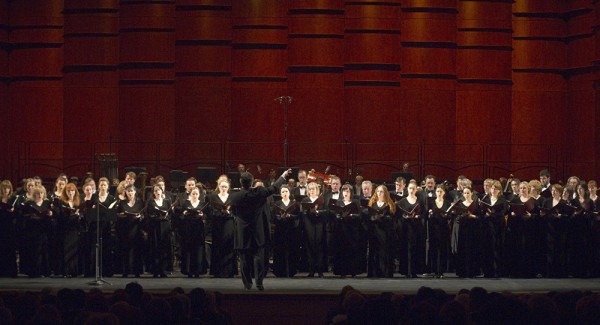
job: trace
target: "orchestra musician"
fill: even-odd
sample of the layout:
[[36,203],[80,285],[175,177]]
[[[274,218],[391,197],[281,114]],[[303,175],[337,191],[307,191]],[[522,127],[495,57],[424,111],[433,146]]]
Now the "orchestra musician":
[[375,189],[375,193],[371,198],[368,205],[368,217],[367,221],[369,253],[368,254],[368,277],[384,277],[389,278],[393,277],[394,267],[393,263],[394,259],[394,253],[393,249],[395,242],[393,228],[393,217],[396,211],[396,205],[390,196],[386,186],[380,185]]
[[299,209],[298,202],[290,198],[290,189],[288,185],[283,185],[280,190],[281,200],[274,203],[271,222],[274,226],[273,239],[273,272],[276,277],[292,277],[297,273],[298,269],[300,255],[301,235],[299,224]]

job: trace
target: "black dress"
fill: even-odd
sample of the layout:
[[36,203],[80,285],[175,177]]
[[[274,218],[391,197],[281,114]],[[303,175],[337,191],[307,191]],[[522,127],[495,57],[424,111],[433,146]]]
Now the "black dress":
[[13,203],[16,203],[16,197],[11,197],[5,202],[0,202],[0,277],[17,277],[16,250],[16,235],[15,222],[16,224],[15,214],[13,208]]
[[553,198],[549,198],[544,202],[540,216],[543,220],[546,228],[544,232],[545,236],[546,268],[544,275],[549,278],[563,278],[567,276],[567,243],[568,227],[570,216],[566,208],[567,202],[562,199],[553,207]]
[[168,268],[169,256],[170,256],[172,236],[171,235],[171,201],[167,199],[163,199],[160,206],[154,199],[150,199],[147,203],[146,212],[146,216],[148,228],[148,239],[150,246],[150,253],[152,265],[151,270],[154,276],[166,277],[166,272]]
[[75,206],[71,207],[68,202],[61,201],[57,208],[56,229],[55,235],[57,246],[58,270],[58,274],[75,277],[82,273],[79,260],[80,252],[80,232],[82,224],[82,216],[79,212],[79,207]]
[[181,256],[181,272],[189,277],[197,277],[202,274],[205,274],[207,270],[207,259],[205,249],[205,227],[206,215],[202,210],[205,206],[205,202],[199,201],[195,207],[188,199],[181,205],[182,211],[180,215],[179,228]]
[[[321,276],[323,272],[327,271],[326,254],[326,230],[327,212],[324,208],[324,203],[319,203],[310,209],[302,208],[301,212],[302,216],[301,220],[303,233],[303,242],[306,248],[308,264],[308,276],[312,277],[316,271]],[[305,197],[302,201],[303,205],[317,203],[312,201],[309,197]]]
[[[115,213],[118,201],[113,196],[108,195],[103,202],[98,200],[98,194],[94,194],[91,200],[86,201],[82,206],[86,222],[87,229],[86,248],[87,250],[85,258],[86,259],[84,272],[86,276],[93,276],[95,272],[95,259],[96,243],[98,239],[101,247],[101,254],[102,274],[105,276],[111,276],[115,273],[114,266],[114,239],[111,231],[116,219]],[[98,220],[99,222],[99,237],[97,234]]]
[[453,251],[454,253],[456,273],[458,277],[474,277],[481,274],[481,252],[480,248],[481,228],[481,221],[479,217],[471,217],[470,214],[479,215],[479,207],[477,202],[473,201],[470,205],[466,205],[462,202],[457,203],[457,208],[461,211],[465,211],[456,214],[454,221],[452,236]]
[[127,277],[130,273],[138,278],[143,272],[142,260],[144,241],[144,234],[141,227],[144,216],[141,213],[144,206],[141,200],[136,200],[132,207],[127,201],[119,201],[117,211],[117,218],[115,226],[117,255],[120,268],[120,272],[115,273],[121,273],[123,277]]
[[429,217],[429,252],[428,256],[429,270],[437,276],[441,276],[449,269],[450,243],[450,225],[451,219],[448,210],[451,204],[448,200],[443,200],[442,204],[439,208],[434,200],[430,209],[432,212]]
[[368,243],[369,250],[368,253],[368,266],[367,264],[368,277],[384,277],[388,278],[393,277],[394,245],[393,216],[390,210],[390,206],[386,203],[379,207],[376,201],[369,209],[367,221]]
[[400,268],[399,272],[409,277],[416,278],[418,274],[423,272],[425,261],[425,239],[423,215],[426,211],[422,202],[418,197],[414,204],[409,202],[409,197],[406,197],[397,204],[397,221],[395,225],[396,233],[399,239],[399,252],[398,256]]
[[301,234],[299,223],[299,209],[298,204],[294,201],[290,201],[287,205],[281,200],[274,203],[272,214],[272,222],[274,226],[272,249],[273,249],[273,272],[276,277],[292,277],[297,274],[300,256]]
[[22,208],[22,214],[24,218],[24,232],[25,248],[21,254],[27,268],[23,270],[29,277],[50,276],[49,261],[49,249],[48,234],[50,230],[52,216],[47,216],[51,209],[51,203],[47,200],[43,200],[40,206],[33,201],[26,201]]
[[237,261],[234,249],[235,227],[235,222],[233,213],[227,212],[227,207],[231,206],[230,194],[224,203],[216,193],[209,197],[210,203],[210,219],[212,239],[210,274],[216,277],[221,278],[233,277],[237,272]]
[[524,213],[518,213],[512,216],[512,210],[508,215],[505,237],[504,250],[503,248],[505,265],[504,276],[523,278],[530,278],[535,276],[535,271],[534,266],[531,262],[533,259],[533,252],[531,249],[535,237],[531,237],[534,233],[534,218],[537,213],[535,210],[535,199],[531,198],[524,202],[517,196],[509,203],[516,205],[524,205],[529,206],[528,210],[530,214]]
[[580,278],[584,278],[589,277],[591,244],[591,220],[593,207],[591,200],[587,199],[583,203],[576,199],[571,202],[576,209],[569,221],[568,232],[568,245],[569,275]]
[[332,257],[333,274],[343,276],[349,275],[352,276],[362,273],[365,268],[364,264],[366,251],[362,249],[365,245],[361,244],[365,241],[365,232],[362,218],[357,200],[353,200],[347,204],[342,199],[337,201],[337,210],[331,209],[333,216],[333,220],[330,220],[331,232],[332,236],[330,250]]
[[502,265],[502,254],[504,234],[506,224],[505,219],[508,209],[508,203],[503,197],[499,197],[494,204],[491,204],[491,197],[487,196],[482,200],[481,209],[481,264],[484,277],[491,278],[495,278],[500,276],[500,272]]

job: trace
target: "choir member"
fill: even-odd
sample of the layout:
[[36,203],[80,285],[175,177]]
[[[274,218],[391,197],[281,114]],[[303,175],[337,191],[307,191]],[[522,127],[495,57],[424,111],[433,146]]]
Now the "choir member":
[[567,207],[567,201],[563,200],[563,194],[564,188],[559,184],[555,184],[551,186],[551,192],[552,198],[547,199],[544,203],[540,211],[540,216],[544,219],[546,226],[546,232],[545,230],[546,239],[545,243],[546,247],[546,265],[545,276],[549,278],[562,278],[567,276],[567,242],[569,218]]
[[180,224],[180,241],[182,265],[181,272],[190,278],[194,277],[197,278],[202,274],[206,274],[206,269],[207,261],[205,253],[205,231],[206,215],[204,211],[206,204],[201,198],[201,189],[198,186],[190,191],[189,198],[183,203]]
[[395,202],[398,202],[403,198],[407,196],[406,187],[406,180],[402,177],[397,177],[395,180],[395,190],[391,192],[390,191],[390,195]]
[[365,268],[366,245],[365,230],[362,222],[362,218],[358,201],[353,198],[352,191],[353,185],[347,184],[342,187],[342,197],[334,203],[336,205],[331,208],[333,219],[331,220],[332,236],[330,249],[332,256],[332,261],[333,273],[342,277],[349,275],[353,277],[358,274],[362,273]]
[[150,246],[151,266],[153,277],[159,277],[163,278],[167,277],[166,272],[169,259],[169,252],[171,249],[171,201],[165,198],[162,187],[157,184],[152,187],[153,198],[147,201],[146,210],[146,217],[148,229],[148,238]]
[[68,277],[75,277],[81,274],[79,257],[80,255],[80,232],[82,224],[82,219],[80,211],[81,200],[76,185],[72,183],[67,183],[60,197],[60,202],[57,208],[58,213],[56,226],[57,252],[58,263],[59,267],[56,274]]
[[429,218],[429,229],[430,235],[428,255],[427,261],[430,267],[430,270],[436,277],[441,278],[448,267],[450,235],[450,217],[448,212],[451,202],[446,199],[446,187],[442,184],[436,185],[436,198],[428,210]]
[[139,278],[143,272],[142,260],[144,235],[141,228],[141,223],[144,217],[143,212],[144,204],[137,198],[136,189],[133,183],[128,183],[125,188],[127,199],[123,201],[119,201],[117,209],[117,220],[115,226],[117,245],[118,259],[121,270],[122,277],[128,277],[130,273]]
[[417,181],[411,180],[407,186],[408,196],[402,199],[398,204],[399,222],[396,227],[396,231],[400,240],[399,244],[400,254],[399,252],[400,273],[412,278],[417,278],[417,274],[423,271],[425,244],[424,233],[423,235],[424,225],[422,221],[425,208],[424,204],[417,195]]
[[274,226],[273,239],[273,272],[276,277],[292,277],[297,273],[300,255],[301,235],[299,224],[299,209],[298,202],[291,199],[289,186],[283,185],[280,190],[281,200],[274,203],[271,223],[272,222]]
[[369,202],[369,209],[367,222],[368,228],[368,243],[369,247],[368,258],[368,277],[393,277],[394,265],[394,254],[393,250],[394,244],[393,217],[396,211],[396,205],[390,196],[386,186],[380,184],[376,189],[374,194]]
[[293,190],[291,194],[296,201],[301,201],[304,197],[308,195],[307,190],[307,180],[308,180],[307,176],[307,172],[304,170],[299,170],[298,173],[298,181],[295,188]]
[[327,212],[324,208],[323,198],[319,196],[320,192],[318,184],[314,182],[308,183],[308,196],[303,199],[301,203],[302,222],[304,233],[304,242],[306,246],[308,263],[308,277],[313,277],[316,271],[319,277],[323,278],[323,272],[327,270],[325,258],[326,242],[325,226],[327,217]]
[[591,227],[590,234],[592,242],[591,245],[592,247],[590,259],[591,263],[590,270],[590,276],[595,278],[600,276],[600,207],[600,201],[597,194],[597,182],[594,180],[589,180],[588,183],[589,198],[592,203],[593,210],[591,213]]
[[580,181],[575,188],[576,196],[571,202],[575,210],[569,221],[568,251],[569,267],[569,275],[580,278],[588,277],[589,261],[589,255],[591,244],[590,234],[591,230],[591,220],[593,208],[588,192],[586,183]]
[[481,238],[482,269],[485,278],[496,278],[500,276],[502,251],[505,226],[505,216],[508,210],[508,203],[502,195],[502,184],[498,181],[493,181],[489,191],[489,195],[483,198],[481,204],[482,229]]
[[17,247],[15,242],[16,238],[15,220],[15,206],[17,198],[14,194],[12,184],[9,180],[3,180],[0,184],[0,277],[17,277],[16,251]]
[[[545,219],[541,218],[540,213],[535,213],[530,221],[529,237],[531,238],[529,250],[533,259],[531,261],[532,266],[537,277],[542,277],[545,272],[546,259],[545,230],[546,230]],[[530,191],[530,196],[535,200],[536,212],[542,206],[546,199],[541,195],[542,189],[542,183],[536,179],[529,181]]]
[[455,205],[456,209],[452,235],[453,252],[455,253],[455,264],[457,276],[464,278],[474,277],[481,274],[481,252],[480,248],[481,224],[480,220],[477,215],[479,212],[478,202],[473,199],[473,190],[469,187],[464,187],[462,195],[464,199]]
[[541,184],[541,193],[540,191],[541,196],[547,199],[552,197],[551,192],[551,176],[550,172],[546,169],[543,170],[539,172],[539,180]]
[[49,261],[49,249],[48,234],[53,213],[50,201],[46,199],[46,189],[42,186],[34,186],[32,199],[25,202],[23,207],[24,227],[24,238],[26,245],[21,257],[24,261],[27,267],[24,273],[31,277],[50,276]]
[[220,278],[233,277],[237,271],[236,255],[234,249],[234,240],[235,230],[234,215],[231,209],[230,190],[230,182],[227,180],[221,180],[218,184],[218,193],[210,195],[210,213],[209,217],[211,235],[212,239],[211,252],[210,274]]
[[519,195],[510,201],[510,207],[511,211],[508,217],[506,230],[504,251],[505,255],[504,262],[506,266],[507,276],[530,278],[535,276],[535,270],[531,262],[533,259],[533,252],[531,251],[533,235],[532,229],[534,229],[532,221],[535,213],[535,199],[530,196],[530,188],[528,182],[523,181],[519,183]]

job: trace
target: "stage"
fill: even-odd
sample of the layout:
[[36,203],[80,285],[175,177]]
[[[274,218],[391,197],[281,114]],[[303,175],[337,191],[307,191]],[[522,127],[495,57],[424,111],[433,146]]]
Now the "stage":
[[382,292],[391,292],[410,295],[415,293],[422,286],[442,289],[449,294],[455,294],[463,288],[482,287],[491,292],[497,292],[508,291],[516,293],[543,293],[551,291],[588,290],[600,292],[600,279],[578,279],[574,278],[558,279],[517,279],[505,278],[497,279],[475,278],[458,278],[452,273],[441,279],[430,277],[420,277],[416,279],[403,278],[398,275],[394,278],[374,279],[359,275],[354,278],[341,278],[325,272],[325,278],[306,278],[306,273],[300,273],[292,278],[276,278],[270,274],[264,281],[265,291],[260,292],[254,288],[250,291],[243,290],[241,277],[221,279],[204,276],[197,278],[189,278],[177,272],[166,278],[154,278],[149,275],[144,275],[140,278],[123,278],[119,277],[103,278],[111,284],[97,285],[89,285],[95,278],[29,278],[23,275],[16,278],[0,278],[0,291],[36,291],[46,287],[55,290],[62,288],[85,289],[98,288],[107,293],[123,288],[130,282],[138,282],[147,290],[153,293],[167,293],[176,287],[181,287],[187,292],[194,288],[200,287],[207,290],[219,291],[225,294],[286,294],[337,295],[345,285],[350,285],[366,294],[378,294]]

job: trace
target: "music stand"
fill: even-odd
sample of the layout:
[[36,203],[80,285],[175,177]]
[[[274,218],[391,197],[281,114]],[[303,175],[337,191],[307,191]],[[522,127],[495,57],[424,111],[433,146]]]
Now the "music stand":
[[111,285],[108,281],[105,281],[102,277],[102,261],[101,257],[102,251],[102,240],[103,236],[100,235],[101,230],[100,227],[100,208],[99,195],[94,193],[95,198],[96,208],[96,236],[95,259],[95,280],[88,283],[88,285],[93,285],[98,286],[106,284]]

